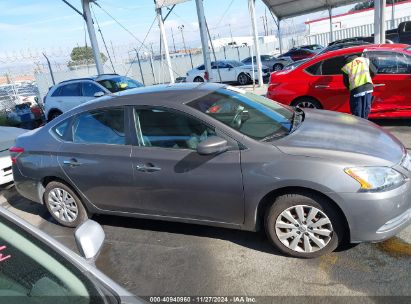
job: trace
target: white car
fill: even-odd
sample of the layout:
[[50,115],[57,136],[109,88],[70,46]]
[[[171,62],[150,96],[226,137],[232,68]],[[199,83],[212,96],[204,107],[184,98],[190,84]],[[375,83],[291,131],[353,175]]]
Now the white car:
[[45,115],[48,122],[65,112],[85,102],[104,95],[128,89],[142,87],[142,84],[128,77],[117,75],[119,74],[103,74],[96,77],[74,79],[61,82],[55,86],[51,87],[44,99]]
[[[226,83],[237,83],[241,85],[245,85],[252,82],[253,72],[253,65],[247,65],[239,61],[231,60],[219,60],[211,63],[212,68],[210,78],[214,82],[220,82],[220,74],[221,76],[221,82]],[[186,77],[186,82],[204,82],[205,78],[205,69],[204,65],[201,65],[187,72]],[[270,75],[270,71],[268,67],[264,66],[262,68],[264,82],[268,81]],[[254,66],[254,79],[258,82],[258,70],[256,64]]]
[[10,127],[0,127],[0,185],[2,185],[13,181],[12,164],[9,152],[9,148],[14,145],[15,138],[24,133],[28,131],[28,130],[18,128]]

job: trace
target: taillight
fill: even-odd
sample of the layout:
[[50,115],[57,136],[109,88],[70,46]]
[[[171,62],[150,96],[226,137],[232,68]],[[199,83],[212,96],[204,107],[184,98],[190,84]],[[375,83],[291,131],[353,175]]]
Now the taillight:
[[16,164],[16,162],[17,156],[25,151],[24,148],[14,146],[9,149],[9,152],[14,154],[16,155],[12,155],[11,158],[12,164]]

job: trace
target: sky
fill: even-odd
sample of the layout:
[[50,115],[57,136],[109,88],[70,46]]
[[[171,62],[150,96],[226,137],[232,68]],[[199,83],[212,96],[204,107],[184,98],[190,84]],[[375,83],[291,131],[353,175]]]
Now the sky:
[[[85,27],[83,19],[61,0],[0,0],[0,65],[6,64],[5,58],[25,59],[37,58],[42,50],[57,56],[66,57],[70,50],[77,45],[85,45]],[[124,50],[133,45],[139,45],[146,35],[155,18],[155,14],[153,0],[97,0],[99,5],[132,33],[132,35],[118,25],[115,21],[96,5],[91,6],[109,48]],[[229,37],[231,28],[233,36],[251,35],[251,29],[247,0],[204,0],[205,13],[212,37]],[[195,1],[191,0],[178,5],[169,16],[165,24],[168,38],[169,48],[173,49],[173,37],[177,48],[181,47],[182,41],[178,26],[184,25],[184,33],[186,44],[190,47],[200,47]],[[303,27],[304,21],[327,16],[328,12],[319,12],[306,16],[302,16],[284,21],[284,26],[299,28]],[[159,30],[156,20],[146,39],[147,44],[153,43],[154,48],[159,45]],[[257,25],[259,32],[263,32],[263,23],[261,18],[265,13],[266,9],[261,0],[256,0]],[[81,10],[81,0],[67,0],[73,5]],[[267,10],[269,27],[274,28],[274,21]],[[335,10],[335,14],[348,11],[350,7],[344,7]],[[101,38],[97,32],[100,49],[104,49]],[[167,10],[163,9],[165,15]]]

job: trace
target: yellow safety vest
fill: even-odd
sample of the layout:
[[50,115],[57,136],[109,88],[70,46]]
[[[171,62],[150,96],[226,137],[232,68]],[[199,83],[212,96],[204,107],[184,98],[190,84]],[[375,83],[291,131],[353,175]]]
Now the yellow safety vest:
[[358,57],[345,65],[341,70],[348,75],[349,79],[349,87],[350,91],[367,83],[371,83],[372,85],[372,80],[369,69],[369,59],[361,57]]

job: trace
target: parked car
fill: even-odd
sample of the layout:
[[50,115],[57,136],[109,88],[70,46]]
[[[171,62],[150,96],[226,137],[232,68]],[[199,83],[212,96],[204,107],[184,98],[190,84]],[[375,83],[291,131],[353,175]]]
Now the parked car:
[[50,88],[50,89],[43,101],[45,108],[45,116],[49,122],[53,119],[72,108],[77,106],[89,100],[111,93],[133,88],[142,87],[142,84],[128,77],[117,75],[119,74],[104,74],[94,77],[66,80]]
[[314,44],[310,45],[304,45],[290,49],[293,50],[302,49],[306,49],[311,50],[317,53],[323,49],[324,47],[321,45],[317,44]]
[[9,149],[14,144],[16,137],[28,131],[27,130],[18,128],[0,126],[0,185],[6,184],[12,182],[13,180],[12,168],[12,164],[10,156]]
[[372,44],[372,43],[360,40],[356,41],[346,42],[337,43],[334,43],[328,46],[319,52],[318,55],[320,55],[328,52],[337,50],[347,48],[364,45],[367,45]]
[[22,196],[44,205],[56,221],[68,227],[79,226],[91,213],[102,213],[210,225],[254,231],[264,226],[272,243],[282,252],[291,256],[307,258],[317,257],[333,250],[342,242],[382,241],[394,235],[409,224],[411,217],[411,162],[404,146],[392,135],[368,121],[344,114],[308,109],[296,109],[273,102],[261,96],[223,85],[186,83],[150,87],[118,93],[78,107],[62,115],[42,128],[17,138],[15,147],[11,148],[16,188]]
[[317,54],[316,52],[311,50],[298,48],[296,49],[292,49],[285,53],[277,57],[278,58],[287,58],[287,57],[291,58],[292,61],[296,61],[313,57]]
[[270,84],[268,88],[267,97],[271,99],[287,105],[303,107],[317,108],[349,113],[349,93],[344,85],[341,69],[345,62],[345,57],[349,55],[362,55],[369,58],[377,67],[378,72],[374,79],[374,99],[371,110],[370,118],[382,118],[411,117],[411,93],[409,89],[411,85],[411,46],[402,44],[388,44],[384,45],[365,45],[332,51],[318,56],[294,68],[278,72],[271,75]]
[[[253,68],[251,64],[245,64],[239,61],[231,60],[219,60],[211,63],[212,68],[211,71],[211,75],[213,82],[220,82],[220,74],[221,76],[221,82],[226,83],[237,83],[241,85],[245,85],[252,82],[253,72]],[[205,78],[205,69],[204,65],[201,65],[187,72],[186,77],[186,82],[204,82]],[[269,78],[270,72],[269,68],[265,66],[262,67],[263,77],[263,81],[267,82]],[[254,67],[254,75],[255,81],[258,81],[258,70],[256,64]]]
[[[282,70],[284,66],[285,66],[291,62],[292,62],[292,59],[288,57],[280,58],[270,55],[261,55],[261,61],[264,66],[269,67],[270,71],[275,71]],[[254,62],[254,66],[256,63],[256,56],[252,56],[254,57],[248,57],[241,61],[247,65],[251,65],[252,63],[252,59]]]
[[104,241],[104,232],[100,225],[93,221],[89,220],[81,225],[75,232],[76,242],[83,257],[81,257],[46,234],[0,206],[0,294],[3,299],[8,299],[6,303],[56,303],[56,299],[61,303],[85,304],[92,303],[143,303],[136,298],[94,267],[93,262],[99,251]]

